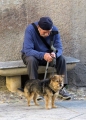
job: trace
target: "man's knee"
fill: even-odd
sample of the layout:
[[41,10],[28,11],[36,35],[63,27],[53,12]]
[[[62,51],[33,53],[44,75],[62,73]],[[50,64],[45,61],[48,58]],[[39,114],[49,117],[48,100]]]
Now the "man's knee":
[[35,57],[31,56],[29,56],[29,58],[28,56],[26,60],[28,65],[29,62],[29,64],[36,63],[37,63],[37,59]]
[[62,56],[58,57],[56,61],[58,62],[65,63],[66,63],[64,56],[60,55]]
[[60,56],[56,59],[60,58],[58,59],[65,59],[63,55]]

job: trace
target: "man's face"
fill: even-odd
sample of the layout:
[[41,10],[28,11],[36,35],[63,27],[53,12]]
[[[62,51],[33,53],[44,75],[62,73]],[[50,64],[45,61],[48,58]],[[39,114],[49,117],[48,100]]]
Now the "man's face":
[[49,36],[51,31],[52,31],[52,29],[50,30],[45,30],[41,29],[38,25],[38,29],[40,36],[45,37]]

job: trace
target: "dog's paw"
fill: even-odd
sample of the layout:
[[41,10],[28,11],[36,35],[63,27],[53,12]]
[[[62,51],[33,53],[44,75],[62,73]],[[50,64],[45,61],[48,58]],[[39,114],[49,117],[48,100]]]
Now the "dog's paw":
[[27,105],[30,106],[30,104]]
[[46,110],[50,110],[52,108],[45,108]]
[[57,106],[53,105],[52,108],[57,108]]
[[39,104],[37,103],[34,104],[37,106],[39,106]]
[[52,108],[50,107],[45,106],[46,111],[47,110],[50,110]]

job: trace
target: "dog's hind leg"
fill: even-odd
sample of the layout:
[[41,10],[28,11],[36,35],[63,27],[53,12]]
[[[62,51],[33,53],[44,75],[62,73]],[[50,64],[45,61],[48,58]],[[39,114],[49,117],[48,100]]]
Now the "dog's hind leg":
[[30,93],[26,87],[24,89],[24,94],[28,102],[28,106],[30,106],[30,102],[32,99],[34,95],[34,93]]
[[37,98],[38,94],[36,93],[34,93],[33,102],[34,100],[35,105],[39,106],[37,105],[39,105],[37,102]]
[[32,94],[28,94],[27,98],[28,104],[28,106],[30,106],[30,102],[33,98],[34,97],[34,93],[30,93]]

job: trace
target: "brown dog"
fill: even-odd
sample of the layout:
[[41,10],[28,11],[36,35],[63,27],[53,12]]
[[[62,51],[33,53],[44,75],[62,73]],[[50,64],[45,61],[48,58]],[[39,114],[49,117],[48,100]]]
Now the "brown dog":
[[[45,100],[45,108],[48,109],[52,107],[52,108],[56,108],[55,104],[53,103],[55,103],[55,99],[57,96],[59,92],[59,91],[63,86],[64,76],[62,75],[52,75],[54,76],[50,77],[50,79],[44,80],[37,80],[39,79],[35,80],[31,80],[27,81],[27,82],[24,88],[24,94],[27,99],[28,103],[29,107],[30,106],[30,102],[33,98],[33,100],[36,106],[37,104],[38,106],[37,99],[38,95],[43,96]],[[51,107],[49,107],[49,103],[51,102]]]

